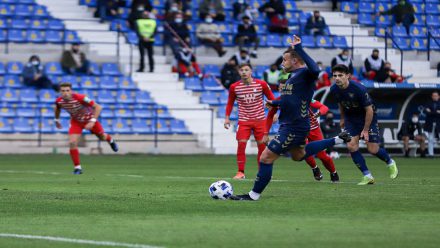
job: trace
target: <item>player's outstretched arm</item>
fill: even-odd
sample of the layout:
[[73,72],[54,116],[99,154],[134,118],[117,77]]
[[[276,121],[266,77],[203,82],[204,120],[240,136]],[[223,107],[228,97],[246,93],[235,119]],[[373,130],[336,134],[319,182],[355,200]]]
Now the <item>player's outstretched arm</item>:
[[290,43],[292,48],[298,53],[304,61],[307,66],[309,70],[314,76],[318,77],[318,76],[320,72],[319,66],[316,63],[304,50],[301,43],[301,38],[295,35],[293,37],[293,41]]
[[100,114],[102,110],[102,106],[95,102],[93,105],[94,113],[95,120],[96,119],[98,119]]
[[226,107],[225,116],[224,127],[225,129],[229,129],[230,125],[230,116],[232,112],[233,106],[236,98],[235,91],[235,85],[232,85],[229,90],[228,101]]
[[59,117],[60,119],[60,114],[61,110],[56,103],[54,110],[55,124],[58,129],[61,129],[62,127],[61,123]]

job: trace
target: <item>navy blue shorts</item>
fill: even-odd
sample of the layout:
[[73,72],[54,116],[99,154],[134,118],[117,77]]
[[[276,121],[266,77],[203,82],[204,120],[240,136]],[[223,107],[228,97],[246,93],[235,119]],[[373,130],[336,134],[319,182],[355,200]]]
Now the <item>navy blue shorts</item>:
[[[345,122],[345,130],[352,136],[360,136],[364,126],[364,120],[360,121],[355,121],[346,119]],[[369,133],[369,142],[372,143],[380,143],[380,130],[377,122],[374,118],[370,126]]]
[[290,124],[281,124],[275,138],[271,140],[267,147],[269,150],[278,155],[284,154],[290,150],[295,147],[305,147],[306,141],[309,131],[308,127],[305,128],[301,126]]

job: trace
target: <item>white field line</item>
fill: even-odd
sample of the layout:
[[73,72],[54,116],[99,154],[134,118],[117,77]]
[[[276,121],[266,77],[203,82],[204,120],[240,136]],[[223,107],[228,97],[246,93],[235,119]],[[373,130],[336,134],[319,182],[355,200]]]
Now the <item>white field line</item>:
[[39,171],[32,171],[26,170],[22,171],[14,170],[0,170],[0,173],[4,173],[19,174],[32,174],[49,175],[61,175],[62,173],[57,172]]
[[132,248],[158,248],[160,247],[147,245],[139,244],[122,243],[109,241],[102,241],[88,240],[76,239],[61,237],[43,236],[27,235],[7,233],[0,233],[0,237],[7,238],[28,239],[45,240],[59,242],[63,242],[81,244],[87,244],[99,246],[125,247]]

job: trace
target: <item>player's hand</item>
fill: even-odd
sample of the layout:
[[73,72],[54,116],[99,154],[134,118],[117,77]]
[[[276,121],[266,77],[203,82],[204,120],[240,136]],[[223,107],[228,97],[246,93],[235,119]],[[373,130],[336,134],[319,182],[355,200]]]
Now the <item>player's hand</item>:
[[62,126],[60,122],[59,121],[55,121],[55,125],[57,129],[62,129]]
[[274,115],[273,120],[273,122],[277,122],[279,118],[279,115],[275,114],[277,115]]
[[229,119],[225,119],[224,126],[225,129],[229,129],[231,124]]
[[88,122],[85,126],[84,128],[88,130],[92,130],[96,122]]
[[341,129],[345,129],[345,120],[344,119],[340,119],[340,123],[339,124]]
[[268,134],[265,134],[263,137],[262,142],[267,145],[269,142],[269,138]]
[[368,130],[362,130],[361,135],[360,133],[360,138],[364,140],[366,142],[370,141],[369,140],[369,135]]
[[300,44],[301,42],[301,38],[298,36],[294,35],[293,38],[292,42],[290,44],[292,48],[296,47],[294,46]]

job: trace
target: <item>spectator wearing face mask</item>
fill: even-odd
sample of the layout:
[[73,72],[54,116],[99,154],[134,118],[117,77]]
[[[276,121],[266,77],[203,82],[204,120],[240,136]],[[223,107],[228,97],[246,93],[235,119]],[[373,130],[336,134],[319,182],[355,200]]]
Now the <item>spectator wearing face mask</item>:
[[145,50],[147,50],[149,63],[149,72],[153,72],[155,63],[154,62],[154,52],[153,48],[154,42],[154,37],[157,31],[157,22],[152,14],[146,11],[144,11],[141,19],[136,20],[136,32],[138,36],[139,40],[138,46],[140,54],[140,66],[137,72],[143,72],[145,67],[145,60],[144,58],[145,54]]
[[68,74],[90,74],[89,65],[89,61],[88,61],[84,52],[80,51],[80,44],[78,43],[73,43],[70,50],[67,50],[63,52],[61,59],[61,64],[64,71]]
[[378,49],[374,49],[371,55],[365,59],[364,64],[364,74],[367,79],[371,80],[375,80],[376,76],[379,72],[384,70],[384,65],[385,63],[383,59],[379,57],[379,51]]
[[435,139],[439,137],[440,129],[440,99],[439,94],[437,91],[433,91],[431,95],[431,101],[426,105],[425,110],[426,117],[425,122],[424,129],[428,134],[428,153],[431,158],[434,156],[434,147]]
[[131,7],[130,14],[128,18],[131,29],[136,30],[136,20],[142,18],[143,13],[145,12],[150,13],[152,10],[153,9],[151,4],[150,1],[151,0],[133,0]]
[[178,69],[178,72],[181,77],[188,77],[199,76],[200,78],[203,76],[201,72],[200,68],[193,53],[191,49],[183,47],[184,48],[180,48],[178,52],[176,57]]
[[28,62],[23,69],[22,75],[23,79],[24,85],[38,89],[53,89],[58,92],[58,85],[54,85],[49,78],[45,75],[44,74],[43,66],[42,66],[40,58],[36,55],[32,55],[29,60]]
[[392,83],[400,83],[404,81],[404,77],[400,75],[399,75],[393,70],[390,62],[385,62],[384,65],[383,70],[378,71],[376,76],[375,79],[377,82]]
[[395,5],[390,9],[386,11],[380,12],[376,14],[377,16],[384,15],[393,15],[393,22],[399,25],[402,24],[406,29],[408,36],[410,33],[410,28],[413,23],[414,23],[415,19],[414,15],[415,11],[413,6],[409,1],[405,0],[399,0],[397,4]]
[[242,20],[243,22],[238,26],[238,30],[237,34],[235,38],[236,42],[238,45],[240,50],[242,50],[245,44],[254,44],[254,49],[251,53],[252,58],[257,58],[257,51],[259,44],[260,40],[257,34],[255,26],[253,25],[249,16],[243,16]]
[[321,71],[320,72],[318,78],[316,82],[316,89],[321,89],[319,88],[327,87],[331,85],[331,81],[330,81],[328,73],[325,70],[322,62],[320,61],[318,61],[317,64]]
[[342,64],[348,67],[350,74],[353,74],[354,69],[353,66],[352,60],[350,56],[349,51],[348,49],[343,49],[342,52],[332,59],[331,64],[331,68],[338,64]]
[[225,14],[222,0],[201,0],[199,4],[199,16],[201,20],[206,20],[207,16],[211,16],[215,21],[224,21],[225,19]]
[[278,91],[279,82],[278,81],[281,73],[279,69],[278,71],[278,67],[276,64],[272,64],[269,69],[266,69],[263,74],[263,80],[267,82],[271,89],[271,90],[276,91]]
[[315,10],[313,13],[313,16],[309,17],[309,19],[307,21],[305,28],[305,33],[308,35],[327,35],[326,28],[327,26],[325,22],[325,19],[321,16],[319,11]]
[[205,18],[205,22],[198,25],[196,32],[198,40],[204,45],[212,47],[217,53],[219,57],[222,57],[225,53],[226,55],[227,51],[223,49],[223,39],[221,35],[219,30],[219,26],[217,24],[213,23],[213,18],[209,15]]
[[247,1],[243,0],[237,0],[233,5],[233,16],[235,20],[243,20],[241,19],[245,16],[247,16],[251,19],[249,20],[253,20],[253,14],[257,13],[257,10],[251,7],[253,6],[249,5]]
[[[164,31],[165,39],[165,43],[169,45],[172,50],[174,55],[176,56],[179,48],[182,46],[186,46],[191,47],[190,31],[183,17],[183,14],[179,13],[177,13],[173,21],[168,22],[169,27],[165,26],[165,33]],[[181,44],[183,42],[186,44]]]
[[189,7],[188,2],[189,1],[183,0],[167,0],[165,3],[165,20],[168,21],[173,21],[177,14],[181,13],[183,18],[186,20],[190,20],[192,15],[192,13]]
[[405,157],[409,157],[409,151],[410,153],[409,144],[409,140],[413,140],[419,144],[421,157],[426,157],[425,135],[423,133],[422,125],[420,122],[418,113],[413,113],[411,117],[406,121],[403,123],[401,128],[398,134],[398,138],[402,140],[404,145],[404,153]]
[[247,50],[245,49],[243,49],[233,55],[230,59],[233,59],[238,66],[242,64],[251,64],[250,56],[249,55]]
[[223,67],[221,71],[221,82],[223,86],[227,89],[229,89],[230,85],[240,80],[240,76],[238,70],[238,65],[237,65],[235,60],[231,58],[228,61]]

